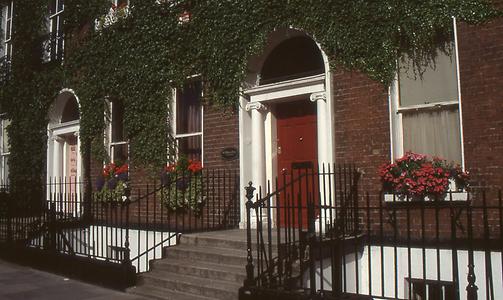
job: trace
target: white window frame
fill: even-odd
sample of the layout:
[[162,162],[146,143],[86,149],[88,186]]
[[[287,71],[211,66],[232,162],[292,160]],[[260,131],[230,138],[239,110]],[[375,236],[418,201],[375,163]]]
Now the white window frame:
[[7,162],[10,155],[10,147],[8,144],[8,151],[4,152],[4,141],[5,137],[4,133],[6,133],[6,124],[5,124],[8,119],[4,116],[6,115],[0,115],[0,158],[1,162],[0,167],[1,165],[0,174],[0,185],[3,185],[8,184],[9,180],[9,175],[6,171],[5,167]]
[[[64,48],[65,44],[64,37],[61,26],[63,25],[62,15],[64,11],[64,0],[48,0],[55,3],[55,11],[52,15],[50,11],[49,13],[47,23],[49,35],[49,39],[45,42],[49,45],[46,48],[45,59],[46,63],[48,61],[56,60],[59,58],[63,59]],[[53,25],[56,21],[56,33],[53,32]],[[52,49],[52,42],[55,38],[55,49]],[[59,45],[61,42],[61,50]],[[62,4],[60,10],[60,3]],[[63,53],[59,53],[60,50]]]
[[[114,153],[113,148],[117,146],[120,146],[127,145],[127,162],[129,162],[130,156],[130,149],[129,140],[115,141],[114,143],[113,138],[113,130],[114,118],[113,109],[114,101],[112,100],[107,100],[110,114],[108,115],[110,116],[108,120],[107,121],[108,125],[106,131],[107,129],[106,139],[107,149],[108,155],[110,159],[110,162],[114,163],[115,161]],[[124,117],[123,120],[124,122]]]
[[444,110],[452,108],[457,110],[459,117],[459,121],[461,148],[461,165],[464,171],[465,167],[463,132],[461,95],[460,76],[457,25],[456,20],[453,16],[454,49],[453,54],[455,60],[456,70],[457,99],[456,100],[409,106],[402,108],[399,106],[400,98],[398,71],[396,74],[392,84],[389,89],[389,107],[391,126],[390,125],[391,148],[391,161],[404,155],[403,142],[403,122],[402,117],[404,112],[434,110]]
[[[5,56],[7,61],[11,61],[12,51],[12,29],[13,23],[14,5],[14,1],[10,1],[7,5],[2,7],[2,32],[3,36],[2,47],[3,52],[2,55]],[[9,9],[10,11],[10,19],[9,16]]]
[[[189,133],[181,134],[177,134],[177,101],[180,101],[177,99],[178,92],[177,94],[178,89],[173,87],[172,92],[173,98],[171,111],[172,119],[171,117],[172,131],[172,136],[174,137],[176,150],[175,159],[179,159],[179,151],[178,153],[179,145],[179,139],[184,138],[200,136],[201,140],[201,153],[200,155],[201,159],[201,163],[204,167],[204,106],[201,102],[201,130],[198,132]],[[188,81],[201,81],[202,85],[202,80],[199,75],[194,75],[187,78]],[[204,95],[204,88],[201,91],[201,101]]]

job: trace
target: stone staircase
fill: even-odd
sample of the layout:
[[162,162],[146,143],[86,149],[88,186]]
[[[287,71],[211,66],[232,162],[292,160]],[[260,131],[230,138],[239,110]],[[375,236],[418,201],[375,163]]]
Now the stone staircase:
[[246,276],[245,268],[246,262],[246,234],[244,230],[229,230],[196,234],[182,235],[179,245],[164,249],[164,259],[151,261],[151,271],[140,275],[137,281],[137,286],[130,288],[127,292],[150,298],[176,300],[217,300],[238,300],[238,289],[241,287]]

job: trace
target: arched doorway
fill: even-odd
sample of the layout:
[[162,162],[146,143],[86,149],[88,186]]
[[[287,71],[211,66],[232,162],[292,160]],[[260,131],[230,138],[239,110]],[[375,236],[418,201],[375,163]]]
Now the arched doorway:
[[69,199],[65,199],[64,204],[57,210],[69,213],[76,213],[81,210],[74,203],[79,199],[80,189],[80,181],[82,161],[81,162],[79,131],[80,112],[78,99],[72,90],[65,89],[61,91],[51,106],[48,115],[49,122],[48,129],[47,162],[48,193],[52,193],[57,192],[62,193]]
[[252,158],[241,161],[241,184],[245,185],[251,180],[255,186],[265,187],[268,180],[272,182],[284,172],[290,172],[292,168],[317,167],[318,164],[330,164],[334,162],[334,152],[332,84],[328,59],[319,46],[311,37],[301,31],[293,29],[282,29],[270,34],[267,46],[262,55],[254,57],[249,61],[247,78],[241,99],[240,130],[240,149],[242,156]]

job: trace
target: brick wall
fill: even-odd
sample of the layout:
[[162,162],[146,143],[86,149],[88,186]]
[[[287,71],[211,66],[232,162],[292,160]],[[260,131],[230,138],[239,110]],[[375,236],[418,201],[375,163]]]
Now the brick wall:
[[353,72],[338,70],[333,75],[334,91],[335,121],[335,138],[336,164],[347,163],[353,163],[364,172],[360,186],[366,191],[380,191],[381,185],[377,173],[378,166],[390,160],[390,136],[389,131],[390,127],[387,88],[382,85],[371,80],[365,75],[358,72]]
[[210,106],[206,106],[204,110],[204,164],[205,168],[209,168],[213,169],[217,168],[226,169],[239,169],[239,158],[232,160],[225,160],[221,155],[222,150],[229,147],[235,148],[239,150],[239,126],[238,113],[234,110]]
[[499,19],[488,24],[476,26],[470,26],[460,23],[458,32],[462,105],[464,148],[466,168],[470,171],[476,185],[503,188],[503,19]]

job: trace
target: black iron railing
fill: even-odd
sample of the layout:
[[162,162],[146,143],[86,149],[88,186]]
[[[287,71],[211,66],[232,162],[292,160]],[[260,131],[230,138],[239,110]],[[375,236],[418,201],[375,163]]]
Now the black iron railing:
[[503,295],[503,208],[501,191],[477,190],[466,192],[448,192],[444,200],[430,201],[410,201],[397,195],[386,196],[381,193],[364,193],[358,186],[359,173],[353,166],[340,168],[326,167],[319,170],[301,170],[275,182],[274,187],[269,184],[265,189],[256,190],[251,184],[247,188],[247,278],[240,293],[241,299],[271,299],[278,295],[278,291],[311,297],[336,297],[343,294],[348,294],[365,299],[497,299]]
[[[131,186],[129,182],[125,182],[127,187],[119,192],[113,192],[107,193],[95,191],[88,197],[84,197],[84,183],[74,179],[66,178],[50,179],[46,186],[44,205],[33,205],[39,209],[32,209],[30,204],[38,201],[30,201],[23,205],[16,205],[16,199],[7,192],[0,193],[0,243],[15,244],[34,249],[48,250],[67,255],[84,257],[119,264],[133,265],[139,273],[149,270],[149,261],[162,257],[163,249],[177,244],[180,234],[192,232],[236,228],[239,223],[239,177],[237,171],[204,169],[198,177],[180,176],[173,176],[181,180]],[[181,181],[187,182],[198,180],[190,186],[181,186]],[[195,206],[185,205],[188,200],[196,202]]]
[[247,277],[246,286],[295,289],[301,286],[304,274],[309,269],[311,277],[315,275],[313,265],[316,254],[312,248],[313,243],[322,243],[321,236],[316,236],[316,231],[321,228],[325,234],[323,239],[330,239],[336,236],[342,236],[358,234],[356,212],[358,192],[358,181],[360,174],[352,165],[334,169],[331,165],[320,170],[308,169],[299,169],[293,170],[288,174],[284,174],[275,181],[274,188],[269,183],[264,192],[260,187],[258,193],[254,194],[255,188],[250,184],[247,188],[247,226],[248,254]]

